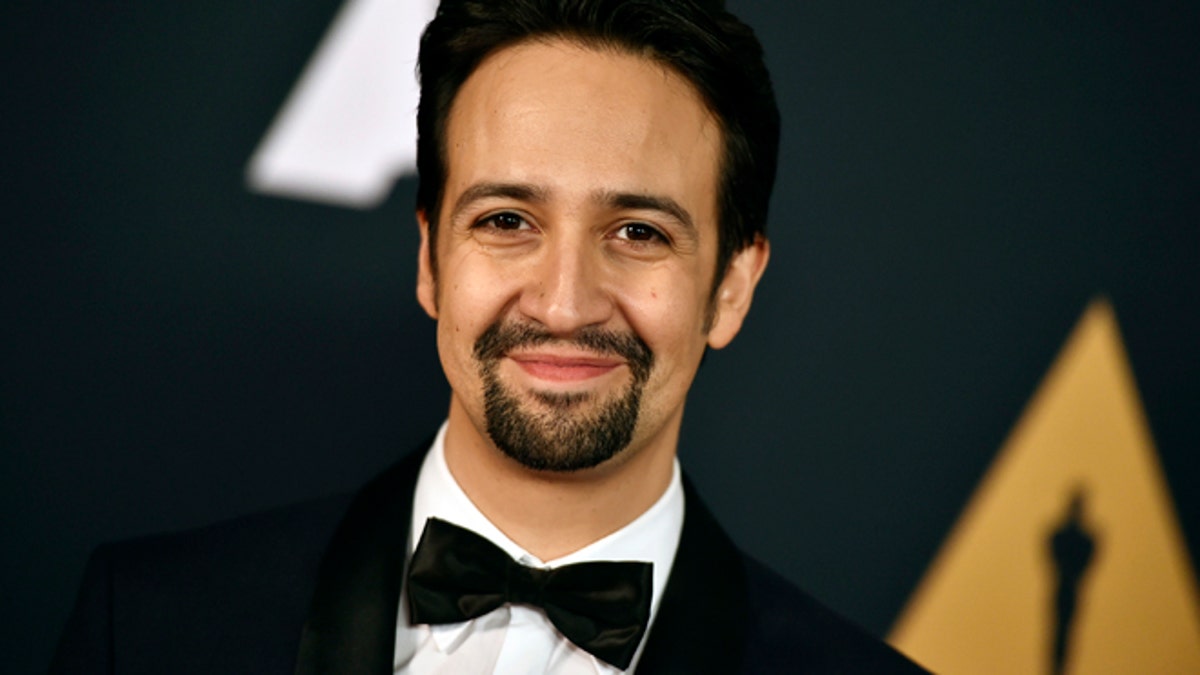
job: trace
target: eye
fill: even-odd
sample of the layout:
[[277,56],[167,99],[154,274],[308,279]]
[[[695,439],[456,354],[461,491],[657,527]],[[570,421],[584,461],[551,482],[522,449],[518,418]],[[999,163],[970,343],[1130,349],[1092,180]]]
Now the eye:
[[481,227],[504,231],[510,231],[529,230],[533,228],[524,218],[517,214],[512,212],[499,212],[487,216],[477,221],[475,227]]
[[632,222],[624,224],[620,227],[616,234],[617,238],[633,242],[644,243],[667,243],[667,239],[658,229],[644,222]]

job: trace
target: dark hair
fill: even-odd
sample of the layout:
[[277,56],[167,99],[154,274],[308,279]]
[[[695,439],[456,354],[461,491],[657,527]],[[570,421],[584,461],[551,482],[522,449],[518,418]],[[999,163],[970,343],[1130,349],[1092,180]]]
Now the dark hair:
[[770,194],[776,173],[779,133],[779,113],[760,45],[751,29],[713,0],[700,4],[694,0],[443,0],[421,39],[419,66],[421,93],[417,119],[418,208],[426,211],[432,240],[435,236],[446,175],[446,126],[452,103],[463,83],[488,54],[529,39],[560,37],[586,45],[618,49],[650,58],[674,70],[693,85],[721,125],[724,146],[720,169],[718,204],[719,227],[716,288],[732,255],[764,233]]

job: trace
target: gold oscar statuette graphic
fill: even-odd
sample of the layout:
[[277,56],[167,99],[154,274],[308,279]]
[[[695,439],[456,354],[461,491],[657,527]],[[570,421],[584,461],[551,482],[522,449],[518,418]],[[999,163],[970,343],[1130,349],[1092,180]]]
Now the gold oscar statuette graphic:
[[889,642],[935,672],[947,674],[1200,674],[1200,594],[1156,454],[1112,308],[1104,299],[1092,302],[949,535],[891,632]]

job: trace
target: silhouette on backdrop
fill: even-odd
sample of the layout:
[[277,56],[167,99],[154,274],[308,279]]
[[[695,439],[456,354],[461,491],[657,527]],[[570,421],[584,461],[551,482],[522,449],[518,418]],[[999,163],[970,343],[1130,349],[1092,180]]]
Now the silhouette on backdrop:
[[1083,516],[1086,502],[1086,491],[1081,487],[1075,487],[1065,513],[1053,531],[1048,542],[1055,566],[1054,633],[1051,674],[1062,675],[1064,671],[1072,625],[1078,607],[1081,584],[1092,560],[1097,546],[1097,536],[1085,529]]

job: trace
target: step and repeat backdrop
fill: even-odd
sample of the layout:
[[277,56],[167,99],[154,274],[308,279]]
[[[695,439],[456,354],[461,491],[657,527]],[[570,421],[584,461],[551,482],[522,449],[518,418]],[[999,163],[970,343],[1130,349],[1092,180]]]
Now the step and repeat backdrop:
[[[689,401],[681,446],[683,464],[737,542],[821,599],[932,668],[949,673],[1199,672],[1200,618],[1195,563],[1200,541],[1200,62],[1198,9],[1169,2],[935,3],[729,0],[764,42],[785,119],[780,171],[769,226],[773,257],[745,329],[730,348],[708,355]],[[7,672],[38,672],[49,659],[90,549],[100,542],[187,527],[354,487],[427,437],[444,416],[449,394],[436,359],[433,324],[415,303],[417,233],[412,213],[416,39],[434,4],[426,0],[327,0],[183,3],[43,1],[6,8],[3,244],[0,248],[0,519],[4,534],[2,643]]]

